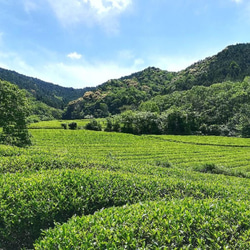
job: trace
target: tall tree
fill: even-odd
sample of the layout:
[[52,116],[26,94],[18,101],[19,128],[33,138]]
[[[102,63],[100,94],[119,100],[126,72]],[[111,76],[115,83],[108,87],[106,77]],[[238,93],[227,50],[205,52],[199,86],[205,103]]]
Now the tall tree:
[[29,112],[28,106],[27,99],[24,92],[17,87],[17,86],[5,81],[0,81],[0,126],[2,129],[0,136],[0,142],[6,144],[20,146],[26,146],[31,144],[30,138],[27,127],[26,122],[26,118]]

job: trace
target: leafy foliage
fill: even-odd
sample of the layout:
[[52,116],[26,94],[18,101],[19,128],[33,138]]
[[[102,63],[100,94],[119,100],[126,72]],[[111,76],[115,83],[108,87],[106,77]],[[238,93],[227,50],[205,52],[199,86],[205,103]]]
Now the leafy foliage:
[[[174,109],[172,108],[175,107],[182,111],[185,114],[193,114],[196,118],[196,122],[198,126],[197,130],[204,134],[217,135],[241,135],[243,127],[247,128],[247,126],[250,122],[250,108],[249,104],[250,98],[250,78],[246,77],[242,82],[226,82],[212,85],[208,87],[202,86],[194,86],[191,90],[180,92],[175,92],[171,94],[163,96],[159,96],[153,99],[158,105],[161,111]],[[247,131],[242,133],[247,137]]]
[[198,85],[205,86],[209,86],[216,83],[232,80],[230,81],[242,81],[246,76],[250,76],[250,55],[249,57],[250,49],[250,44],[248,43],[246,44],[238,44],[229,46],[217,54],[213,56],[200,61],[179,72],[176,78],[172,81],[168,87],[167,92],[170,93],[174,91],[185,90],[191,89],[194,86]]
[[53,226],[54,221],[61,222],[65,222],[74,215],[92,214],[95,211],[112,206],[121,206],[127,204],[132,204],[140,201],[165,199],[190,197],[201,198],[212,197],[214,198],[223,196],[228,198],[237,196],[236,191],[228,197],[228,192],[233,190],[221,184],[214,185],[215,182],[211,183],[202,183],[202,181],[185,181],[171,177],[163,178],[156,178],[152,176],[142,176],[130,174],[117,173],[106,171],[76,169],[74,170],[63,170],[43,171],[33,174],[16,174],[14,180],[10,174],[5,176],[0,180],[1,190],[0,194],[1,200],[0,207],[1,215],[0,246],[16,249],[22,247],[30,247],[32,243],[40,234],[40,229],[44,229]]
[[29,134],[27,129],[26,122],[26,118],[28,114],[28,107],[27,100],[23,92],[21,91],[14,85],[4,81],[0,81],[0,127],[2,127],[2,132],[0,135],[0,142],[6,144],[14,145],[19,146],[25,146],[31,143]]
[[59,109],[51,107],[44,103],[40,101],[34,100],[36,99],[29,94],[27,94],[27,96],[29,100],[30,115],[28,118],[28,122],[30,123],[42,121],[47,121],[56,119],[60,119],[63,111]]
[[192,113],[187,113],[181,110],[176,108],[168,110],[168,112],[161,115],[151,112],[137,112],[127,111],[123,113],[112,118],[108,117],[107,119],[105,131],[111,132],[111,131],[128,133],[137,134],[188,134],[197,133],[198,128],[197,117]]
[[103,210],[93,215],[78,217],[73,217],[69,222],[62,225],[57,224],[56,228],[43,233],[44,238],[41,238],[35,245],[35,249],[69,249],[73,248],[82,249],[158,249],[162,248],[167,249],[218,249],[223,248],[236,249],[246,249],[250,247],[250,243],[248,239],[250,231],[250,226],[248,222],[250,218],[249,207],[249,202],[244,202],[225,199],[217,200],[212,199],[204,200],[185,199],[160,202],[141,203],[131,206],[125,206],[121,208],[114,208]]
[[77,123],[76,122],[72,122],[68,124],[69,129],[73,130],[77,129]]
[[92,119],[90,122],[85,125],[85,128],[89,130],[100,131],[102,130],[102,126],[101,126],[100,122],[95,119]]

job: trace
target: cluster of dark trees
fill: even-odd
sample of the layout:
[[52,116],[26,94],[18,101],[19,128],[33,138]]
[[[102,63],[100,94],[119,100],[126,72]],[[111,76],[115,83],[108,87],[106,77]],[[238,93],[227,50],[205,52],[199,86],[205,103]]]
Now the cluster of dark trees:
[[185,135],[189,134],[196,133],[198,128],[198,123],[194,114],[187,114],[179,110],[175,109],[160,115],[154,112],[139,112],[127,111],[118,116],[107,118],[105,130],[109,132],[113,131],[118,132],[130,133],[139,135],[144,134],[181,134]]
[[[138,111],[127,111],[119,115],[112,116],[107,118],[103,129],[107,132],[116,132],[131,133],[136,135],[147,134],[155,134],[159,135],[163,134],[180,135],[198,135],[235,136],[250,137],[250,122],[244,123],[238,127],[237,134],[235,131],[231,131],[226,125],[222,124],[221,125],[215,124],[210,125],[206,124],[202,118],[198,114],[194,112],[190,112],[186,111],[174,107],[166,112],[159,114],[155,112],[145,111],[144,112]],[[100,131],[102,130],[102,125],[97,119],[92,119],[85,127],[85,129]]]
[[185,91],[177,91],[169,95],[161,96],[152,99],[157,105],[161,111],[173,109],[175,107],[187,113],[194,113],[198,118],[201,128],[202,133],[206,134],[210,134],[232,136],[237,136],[242,134],[242,133],[250,123],[250,78],[246,77],[242,82],[237,82],[227,81],[222,83],[214,84],[208,87],[202,86],[194,86],[191,90]]

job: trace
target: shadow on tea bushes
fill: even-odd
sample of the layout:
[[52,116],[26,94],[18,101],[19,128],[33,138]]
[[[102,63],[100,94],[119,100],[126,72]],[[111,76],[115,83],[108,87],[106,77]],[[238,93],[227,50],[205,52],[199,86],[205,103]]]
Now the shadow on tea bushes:
[[193,168],[193,170],[198,172],[205,173],[216,174],[220,174],[228,176],[232,176],[246,178],[250,178],[250,176],[246,173],[239,171],[233,171],[223,166],[220,166],[213,163],[206,163],[208,164],[201,165]]

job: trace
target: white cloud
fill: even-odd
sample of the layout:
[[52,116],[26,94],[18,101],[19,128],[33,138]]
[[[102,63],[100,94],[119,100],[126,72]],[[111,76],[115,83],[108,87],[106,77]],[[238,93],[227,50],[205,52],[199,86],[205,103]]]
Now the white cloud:
[[29,65],[17,54],[13,52],[8,52],[8,51],[6,52],[0,52],[0,67],[7,69],[13,70],[19,73],[27,75],[36,77],[36,73],[37,73],[36,69]]
[[39,79],[63,86],[68,87],[81,88],[95,86],[99,85],[105,82],[110,79],[114,79],[131,74],[142,69],[142,65],[138,61],[135,63],[132,61],[131,65],[127,66],[122,66],[115,61],[99,61],[91,62],[81,59],[80,63],[76,63],[79,61],[74,61],[69,63],[65,62],[61,62],[54,60],[48,63],[42,64],[35,64],[31,65],[24,60],[21,56],[15,53],[9,52],[4,53],[0,51],[0,67],[7,69],[13,70],[17,72],[25,75],[34,77]]
[[121,60],[130,60],[134,58],[134,53],[130,50],[122,50],[118,52],[118,58]]
[[69,57],[71,59],[81,59],[82,57],[82,55],[76,52],[74,52],[67,55],[67,57]]
[[145,61],[143,59],[139,58],[138,58],[134,60],[134,65],[137,66],[144,65],[145,63]]
[[137,58],[135,54],[130,50],[122,50],[118,52],[118,57],[117,61],[122,62],[127,65],[133,65],[134,67],[141,66],[145,64],[144,60],[141,58]]
[[111,79],[121,78],[119,77],[125,76],[140,70],[137,65],[133,65],[126,67],[120,67],[117,63],[110,61],[105,62],[100,62],[92,63],[86,62],[81,65],[79,64],[72,65],[61,62],[59,63],[51,63],[42,68],[39,69],[38,76],[42,79],[64,86],[77,88],[81,88],[99,85]]
[[117,30],[118,23],[117,18],[121,13],[128,9],[128,7],[132,4],[132,0],[69,0],[47,0],[54,12],[59,21],[65,26],[82,23],[89,26],[97,24],[103,26],[107,31],[111,32]]
[[90,7],[96,10],[98,14],[107,13],[113,11],[115,11],[119,12],[125,10],[130,3],[130,0],[83,0],[84,3],[89,3]]
[[244,1],[242,0],[231,0],[234,2],[238,4],[238,3],[242,3]]
[[188,56],[172,55],[173,56],[165,55],[153,55],[155,56],[150,56],[148,60],[150,62],[151,66],[154,66],[159,68],[163,70],[173,71],[176,72],[182,70],[186,68],[192,64],[200,60],[201,59],[203,59],[207,56],[204,56],[201,58],[195,56],[193,57]]

